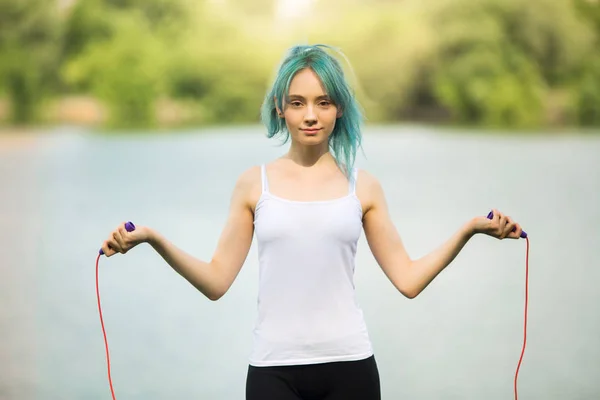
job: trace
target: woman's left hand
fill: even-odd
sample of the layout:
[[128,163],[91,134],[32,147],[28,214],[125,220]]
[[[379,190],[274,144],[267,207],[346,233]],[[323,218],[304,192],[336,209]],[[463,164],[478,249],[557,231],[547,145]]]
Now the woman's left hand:
[[522,231],[522,227],[510,217],[505,215],[496,209],[493,209],[493,215],[492,219],[489,219],[485,216],[476,217],[472,220],[473,232],[476,233],[483,233],[498,239],[503,239],[507,238],[512,239],[519,239]]

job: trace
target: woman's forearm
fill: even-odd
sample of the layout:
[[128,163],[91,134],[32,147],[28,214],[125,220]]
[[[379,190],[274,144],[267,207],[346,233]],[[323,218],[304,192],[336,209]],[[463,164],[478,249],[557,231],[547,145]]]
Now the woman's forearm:
[[193,257],[177,247],[156,231],[151,231],[148,236],[148,242],[162,257],[172,268],[208,298],[212,300],[218,299],[221,295],[216,270],[210,262],[205,262]]
[[439,273],[447,267],[455,258],[474,234],[473,223],[470,221],[465,224],[443,244],[433,251],[419,259],[412,261],[407,271],[406,283],[406,290],[407,296],[411,298],[415,297],[427,287]]

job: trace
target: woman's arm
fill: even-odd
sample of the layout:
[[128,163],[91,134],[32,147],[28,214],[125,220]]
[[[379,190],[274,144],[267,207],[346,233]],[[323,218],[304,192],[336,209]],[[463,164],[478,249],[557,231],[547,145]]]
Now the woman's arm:
[[[405,296],[412,299],[420,293],[432,282],[434,278],[452,262],[472,236],[477,233],[484,233],[500,239],[507,238],[519,238],[521,227],[495,209],[492,221],[484,217],[475,217],[459,228],[448,240],[435,250],[417,260],[410,259],[404,247],[401,239],[390,217],[386,200],[380,184],[373,176],[363,172],[359,181],[362,185],[361,192],[366,200],[366,210],[363,217],[363,224],[367,241],[376,260],[392,284]],[[510,232],[515,228],[515,232]]]
[[210,262],[200,260],[188,254],[177,247],[160,234],[151,228],[140,226],[135,231],[127,232],[122,225],[112,234],[102,247],[106,255],[110,256],[118,252],[123,254],[139,243],[146,242],[150,244],[174,270],[188,281],[209,299],[215,301],[222,297],[230,287],[244,264],[250,248],[254,232],[253,215],[251,200],[252,192],[256,183],[256,177],[260,176],[255,167],[243,173],[237,181],[231,197],[229,215],[224,229],[221,235],[215,252]]

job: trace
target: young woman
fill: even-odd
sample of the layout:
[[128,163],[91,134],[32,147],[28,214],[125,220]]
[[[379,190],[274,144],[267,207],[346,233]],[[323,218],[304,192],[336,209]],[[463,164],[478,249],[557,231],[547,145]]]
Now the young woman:
[[283,60],[273,86],[266,96],[262,110],[262,118],[270,137],[283,134],[291,143],[287,154],[266,164],[250,168],[239,177],[232,194],[229,217],[212,259],[206,262],[188,255],[151,228],[140,226],[133,232],[127,232],[122,223],[101,246],[106,255],[124,254],[139,243],[148,242],[171,267],[211,300],[217,300],[227,292],[245,262],[254,234],[258,243],[260,276],[259,280],[258,315],[254,331],[254,344],[248,367],[246,400],[379,400],[381,396],[378,370],[365,322],[355,296],[353,278],[357,242],[363,228],[370,249],[385,274],[400,293],[413,299],[451,262],[474,234],[481,233],[498,238],[519,238],[522,228],[509,217],[495,209],[491,220],[484,216],[477,216],[469,220],[448,240],[433,252],[417,260],[410,259],[389,215],[383,190],[376,177],[353,166],[356,151],[361,141],[362,114],[338,61],[331,54],[327,45],[294,46]]

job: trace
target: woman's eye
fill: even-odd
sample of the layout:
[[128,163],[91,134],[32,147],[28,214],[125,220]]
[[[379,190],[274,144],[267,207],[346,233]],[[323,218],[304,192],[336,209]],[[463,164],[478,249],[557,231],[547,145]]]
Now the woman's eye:
[[321,106],[325,107],[330,105],[330,102],[326,101],[321,101],[323,102],[319,103]]
[[291,102],[290,104],[295,107],[299,107],[303,104],[302,103],[298,101],[293,101],[295,102]]

